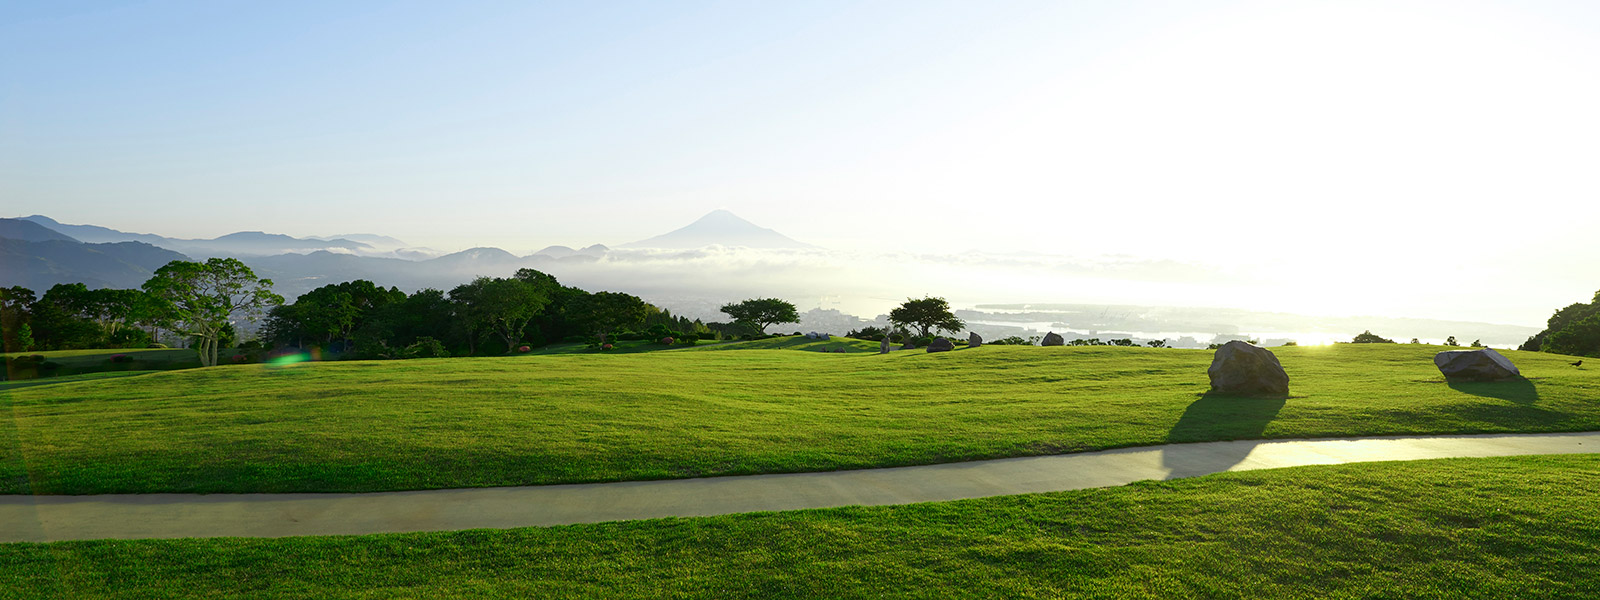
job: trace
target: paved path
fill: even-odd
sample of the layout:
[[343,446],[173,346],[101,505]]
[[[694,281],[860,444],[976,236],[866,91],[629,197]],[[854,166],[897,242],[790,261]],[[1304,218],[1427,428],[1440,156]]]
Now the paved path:
[[346,494],[270,494],[43,496],[0,496],[0,542],[116,538],[161,538],[243,536],[264,537],[501,528],[858,505],[885,505],[1114,486],[1141,480],[1198,476],[1218,472],[1371,461],[1600,452],[1600,432],[1578,433],[1214,442],[1131,448],[1098,452],[897,468],[639,482]]

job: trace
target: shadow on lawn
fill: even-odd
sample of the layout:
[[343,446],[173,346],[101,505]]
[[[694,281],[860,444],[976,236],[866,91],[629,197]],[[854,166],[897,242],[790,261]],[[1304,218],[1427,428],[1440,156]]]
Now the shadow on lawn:
[[1167,478],[1187,477],[1224,470],[1244,460],[1259,442],[1259,437],[1285,404],[1287,396],[1240,396],[1207,391],[1188,407],[1169,433],[1166,441],[1173,443],[1231,440],[1242,441],[1210,447],[1204,452],[1196,452],[1193,447],[1163,452],[1163,466],[1169,470]]
[[1518,377],[1510,380],[1484,382],[1476,381],[1447,380],[1447,385],[1457,391],[1473,395],[1504,400],[1524,405],[1531,405],[1540,399],[1535,385],[1533,381],[1523,377]]

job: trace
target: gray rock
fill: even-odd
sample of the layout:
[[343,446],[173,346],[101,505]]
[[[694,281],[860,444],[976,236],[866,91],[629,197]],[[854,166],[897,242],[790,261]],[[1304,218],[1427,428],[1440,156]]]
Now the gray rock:
[[969,334],[968,347],[971,348],[980,347],[983,343],[983,338],[974,332]]
[[1041,346],[1063,346],[1065,342],[1063,337],[1053,332],[1048,332],[1043,338],[1041,342]]
[[879,351],[880,354],[886,354],[890,353],[891,349],[890,335],[885,335],[880,342],[880,346]]
[[939,352],[945,352],[954,350],[954,343],[947,339],[942,337],[937,337],[926,347],[926,352],[930,353]]
[[1208,371],[1212,390],[1222,393],[1252,395],[1287,395],[1289,378],[1274,354],[1267,350],[1236,339],[1227,343],[1217,350]]
[[909,341],[907,341],[898,349],[903,350],[911,350],[916,349],[915,344]]
[[1434,360],[1435,364],[1448,380],[1491,381],[1515,378],[1520,376],[1520,371],[1513,363],[1493,349],[1484,348],[1476,350],[1443,351],[1437,354]]

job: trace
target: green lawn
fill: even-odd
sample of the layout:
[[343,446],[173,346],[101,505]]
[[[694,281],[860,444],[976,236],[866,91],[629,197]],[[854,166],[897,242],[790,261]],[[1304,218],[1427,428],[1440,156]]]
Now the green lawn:
[[239,365],[0,391],[0,492],[11,494],[360,491],[587,482],[878,467],[1069,452],[1122,446],[1225,439],[1600,429],[1600,369],[1574,368],[1560,355],[1507,352],[1531,379],[1491,384],[1446,384],[1430,362],[1438,347],[1403,345],[1343,345],[1275,349],[1293,378],[1289,400],[1232,398],[1206,394],[1208,351],[1101,347],[987,347],[946,353],[898,352],[887,356],[765,350],[308,363],[286,367]]
[[862,507],[521,529],[342,537],[112,541],[0,545],[0,597],[225,597],[788,598],[911,597],[1031,598],[1600,598],[1600,472],[1595,454],[1322,466],[1238,473],[1103,489],[888,507]]
[[821,340],[809,339],[803,336],[784,336],[758,340],[724,343],[700,347],[694,350],[701,351],[744,350],[765,349],[769,350],[776,349],[821,352],[837,352],[842,350],[846,353],[878,352],[880,343],[836,336],[829,340]]
[[615,341],[612,350],[604,351],[589,347],[587,343],[565,342],[556,343],[531,349],[529,353],[516,353],[515,355],[528,355],[537,356],[567,354],[627,354],[686,349],[696,346],[701,346],[717,344],[715,340],[700,340],[693,345],[680,343],[670,346],[651,340],[649,341]]
[[[7,382],[14,388],[25,381],[43,381],[55,383],[59,380],[82,380],[73,376],[110,372],[123,372],[184,369],[200,367],[199,355],[193,349],[163,349],[132,348],[128,349],[96,349],[6,353],[0,353],[0,358],[11,359],[21,356],[42,355],[46,361],[59,365],[53,369],[40,369],[31,365],[20,369],[18,364],[8,359],[6,377],[10,382],[0,381],[0,389],[4,389]],[[134,360],[124,363],[113,363],[111,357],[118,354],[130,355]]]
[[116,378],[132,376],[158,372],[153,370],[130,370],[128,371],[103,371],[64,376],[14,380],[0,381],[0,391],[28,387]]

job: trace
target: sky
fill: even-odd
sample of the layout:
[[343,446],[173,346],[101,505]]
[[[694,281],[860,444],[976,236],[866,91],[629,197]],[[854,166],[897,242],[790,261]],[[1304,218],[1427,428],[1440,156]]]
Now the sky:
[[[493,245],[521,254],[549,245],[618,244],[659,235],[719,207],[805,242],[848,253],[1054,255],[1069,260],[1187,265],[1190,274],[1218,273],[1214,287],[1124,279],[1089,282],[1105,297],[1234,305],[1306,312],[1360,311],[1532,324],[1600,287],[1600,61],[1600,4],[1589,2],[600,2],[66,2],[0,3],[0,211],[179,237],[211,237],[245,229],[305,236],[369,231],[444,250]],[[1071,301],[1074,285],[1055,281],[1043,301]],[[1012,271],[996,270],[994,285],[1027,289]]]

